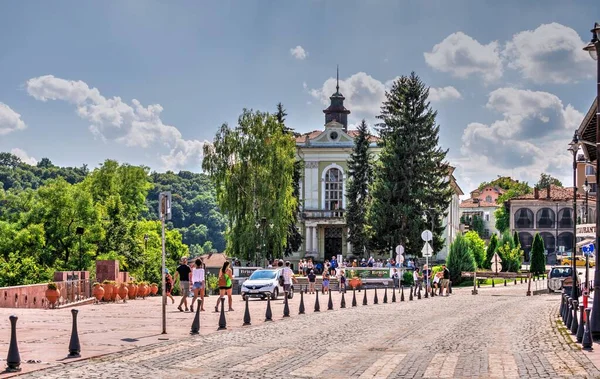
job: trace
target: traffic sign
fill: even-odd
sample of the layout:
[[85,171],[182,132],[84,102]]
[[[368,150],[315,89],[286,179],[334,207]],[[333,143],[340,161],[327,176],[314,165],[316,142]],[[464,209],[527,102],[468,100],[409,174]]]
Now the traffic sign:
[[490,262],[498,262],[498,263],[502,262],[501,258],[499,257],[498,253],[494,253],[493,257],[491,258]]
[[593,254],[594,252],[594,244],[590,244],[586,245],[583,245],[581,249],[584,255],[588,256]]
[[397,245],[396,249],[396,253],[399,255],[402,255],[404,252],[404,247],[401,245]]
[[430,230],[426,230],[422,232],[421,237],[425,242],[431,241],[433,236],[431,231]]
[[491,260],[491,270],[497,273],[501,271],[502,271],[502,266],[500,262],[502,262],[501,258],[499,257],[498,253],[494,253],[494,254]]
[[431,246],[428,242],[425,242],[425,243],[421,251],[423,257],[432,257],[433,255],[433,250]]

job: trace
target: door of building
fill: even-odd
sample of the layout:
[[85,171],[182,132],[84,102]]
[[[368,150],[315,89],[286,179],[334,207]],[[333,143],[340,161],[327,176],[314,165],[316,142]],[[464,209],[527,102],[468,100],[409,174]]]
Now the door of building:
[[324,259],[331,259],[332,256],[337,256],[338,254],[342,254],[342,227],[325,227],[324,252]]

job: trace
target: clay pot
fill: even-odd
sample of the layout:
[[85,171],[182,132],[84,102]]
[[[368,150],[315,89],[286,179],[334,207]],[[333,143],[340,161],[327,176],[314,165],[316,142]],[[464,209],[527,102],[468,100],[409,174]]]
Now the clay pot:
[[118,290],[119,290],[117,286],[118,285],[113,285],[113,292],[111,296],[111,301],[115,302],[118,294]]
[[152,284],[150,288],[152,296],[155,296],[158,292],[158,286],[156,284]]
[[145,285],[146,289],[145,291],[145,295],[148,296],[151,294],[151,286],[149,285]]
[[107,284],[103,284],[104,290],[104,301],[108,301],[107,302],[111,300],[113,292],[113,285],[108,283]]
[[350,279],[349,283],[351,287],[351,288],[355,289],[359,287],[362,283],[361,279],[357,277],[353,277],[355,278]]
[[136,286],[132,283],[128,285],[128,298],[131,299],[135,299],[137,292],[137,286]]
[[122,301],[123,299],[123,301],[127,298],[128,294],[128,289],[126,285],[127,284],[122,283],[119,288],[118,290],[118,294]]
[[51,307],[54,307],[60,297],[60,292],[57,288],[56,290],[51,289],[47,289],[45,292],[45,296],[47,299]]
[[146,286],[144,285],[138,285],[138,297],[141,297],[143,300],[146,296]]
[[96,299],[98,301],[102,300],[103,297],[105,292],[104,287],[103,289],[102,285],[98,284],[93,287],[92,295],[93,293],[93,295]]

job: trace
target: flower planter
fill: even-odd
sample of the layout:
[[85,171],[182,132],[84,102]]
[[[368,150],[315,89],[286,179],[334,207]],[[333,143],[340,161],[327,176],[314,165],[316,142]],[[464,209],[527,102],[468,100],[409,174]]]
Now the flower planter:
[[150,288],[152,296],[155,296],[158,292],[158,285],[154,284],[152,284]]
[[103,284],[104,292],[104,301],[109,302],[107,301],[111,301],[112,296],[113,292],[113,285],[109,283],[105,283]]
[[104,288],[99,284],[95,284],[97,285],[94,285],[92,293],[93,295],[96,299],[98,301],[102,300],[103,297],[105,292]]
[[118,294],[118,290],[119,290],[117,286],[115,285],[113,285],[113,291],[111,297],[111,301],[116,302],[116,301]]
[[55,307],[55,305],[60,297],[60,291],[57,289],[47,289],[45,292],[45,296],[49,302],[49,306],[53,308]]
[[357,277],[353,277],[353,278],[349,280],[350,287],[354,289],[355,289],[361,286],[362,284],[362,283],[361,279]]
[[127,288],[128,288],[128,298],[131,299],[135,299],[137,292],[137,287],[135,284],[131,283],[130,283]]
[[128,295],[128,287],[125,285],[127,284],[122,283],[119,288],[118,291],[118,296],[119,296],[121,300],[125,301]]

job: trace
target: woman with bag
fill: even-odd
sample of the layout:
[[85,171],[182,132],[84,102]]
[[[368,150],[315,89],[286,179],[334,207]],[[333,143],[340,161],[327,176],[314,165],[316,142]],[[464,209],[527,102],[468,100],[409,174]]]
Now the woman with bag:
[[192,270],[192,281],[193,285],[192,287],[194,295],[193,299],[191,303],[190,310],[193,314],[194,310],[194,305],[198,297],[200,298],[201,307],[200,311],[204,311],[204,300],[205,278],[205,269],[201,259],[195,259],[195,266]]
[[233,274],[230,265],[229,261],[225,261],[219,273],[218,281],[219,291],[219,296],[217,299],[217,303],[215,307],[215,312],[219,312],[218,307],[222,297],[226,295],[228,296],[229,311],[235,311],[232,307],[232,284]]

